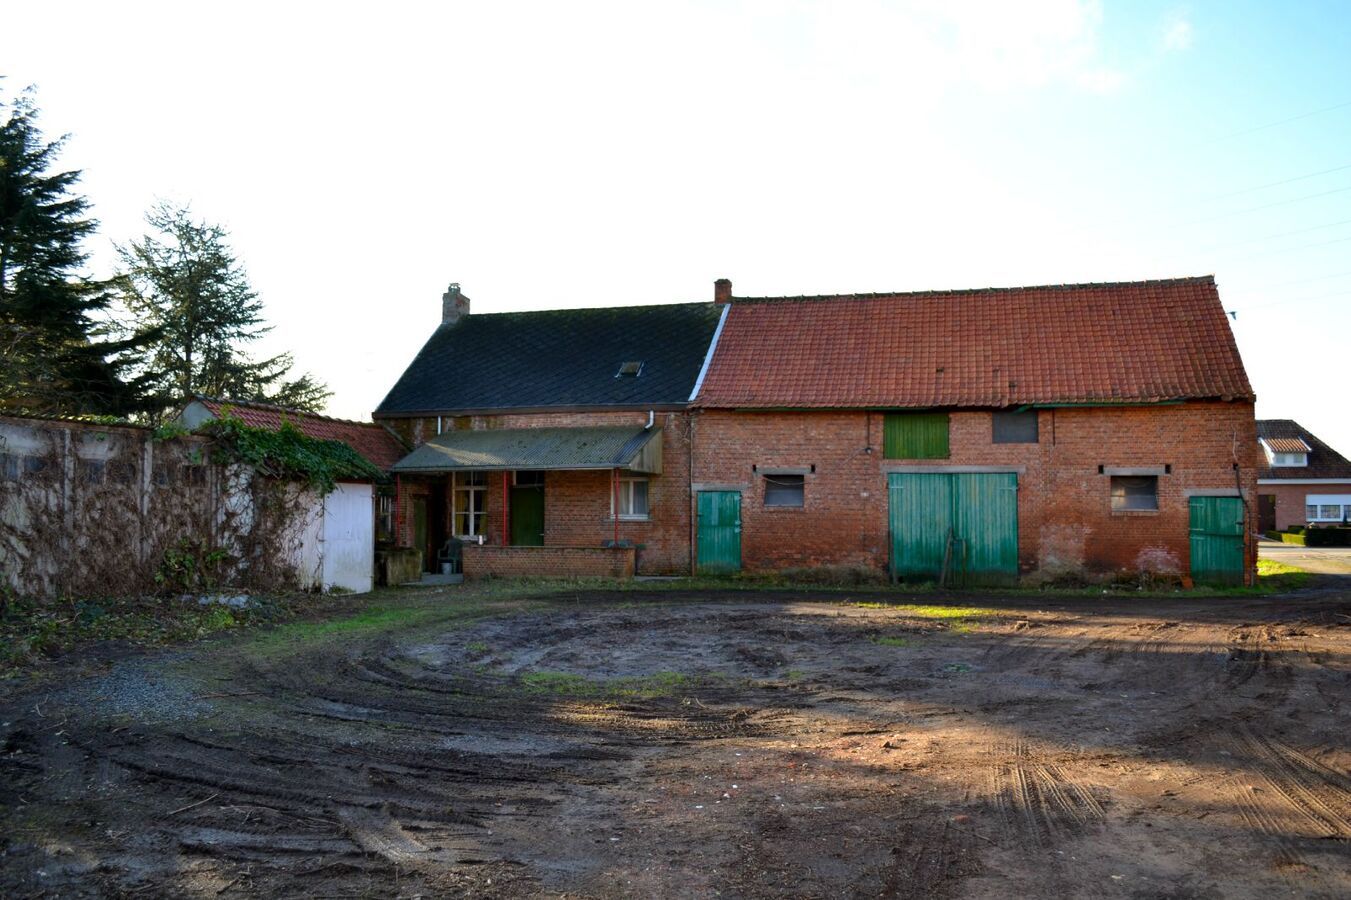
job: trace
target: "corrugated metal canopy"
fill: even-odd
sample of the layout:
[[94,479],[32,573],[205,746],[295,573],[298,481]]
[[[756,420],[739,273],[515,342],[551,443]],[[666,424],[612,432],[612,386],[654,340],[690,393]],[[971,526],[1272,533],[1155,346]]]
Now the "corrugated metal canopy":
[[653,440],[660,432],[660,428],[614,427],[539,428],[462,431],[446,432],[423,445],[391,467],[394,473],[427,473],[463,470],[576,470],[621,468],[656,474],[661,470],[660,440]]

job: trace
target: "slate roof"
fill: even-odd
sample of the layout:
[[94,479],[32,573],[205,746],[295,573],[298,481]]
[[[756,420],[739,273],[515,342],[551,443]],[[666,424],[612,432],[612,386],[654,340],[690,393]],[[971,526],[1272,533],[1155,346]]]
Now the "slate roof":
[[467,430],[446,432],[423,444],[394,466],[394,472],[435,472],[459,470],[556,470],[609,469],[627,466],[650,440],[660,433],[660,429],[645,429],[641,426]]
[[227,411],[251,427],[272,430],[278,430],[285,421],[304,434],[315,439],[339,441],[346,444],[368,461],[386,472],[407,453],[402,443],[381,425],[333,418],[273,405],[221,400],[198,396],[196,400],[219,418]]
[[1351,482],[1351,462],[1293,420],[1273,419],[1256,421],[1258,439],[1272,444],[1275,452],[1303,452],[1299,449],[1286,451],[1279,448],[1287,441],[1301,441],[1308,446],[1308,465],[1304,467],[1270,467],[1263,453],[1258,474],[1259,479],[1345,479]]
[[[563,407],[623,407],[684,406],[693,388],[721,312],[712,302],[683,304],[465,315],[456,324],[439,326],[375,412],[381,416]],[[642,362],[639,375],[615,377],[624,362]]]
[[1000,407],[1042,403],[1117,403],[1209,398],[1254,400],[1212,276],[1152,281],[910,293],[771,298],[734,298],[695,406],[729,408],[871,408]]

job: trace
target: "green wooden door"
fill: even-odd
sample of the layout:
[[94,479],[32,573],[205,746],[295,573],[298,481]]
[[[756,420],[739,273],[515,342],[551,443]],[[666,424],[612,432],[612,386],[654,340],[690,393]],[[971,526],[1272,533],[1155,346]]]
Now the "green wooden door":
[[1243,504],[1239,497],[1193,497],[1189,499],[1191,576],[1197,584],[1240,584],[1244,581]]
[[510,493],[510,520],[511,544],[519,546],[544,546],[544,492],[542,486],[512,486]]
[[741,570],[741,536],[740,493],[733,491],[702,491],[697,493],[697,569],[702,574],[735,572]]
[[907,580],[940,580],[946,576],[947,584],[987,584],[1010,583],[1017,578],[1017,478],[1015,473],[896,473],[889,475],[889,500],[893,574]]

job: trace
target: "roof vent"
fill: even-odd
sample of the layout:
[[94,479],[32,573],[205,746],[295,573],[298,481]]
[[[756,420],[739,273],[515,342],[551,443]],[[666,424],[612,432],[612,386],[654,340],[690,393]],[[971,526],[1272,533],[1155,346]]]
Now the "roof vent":
[[640,374],[644,364],[642,361],[626,361],[621,364],[615,376],[616,378],[623,377],[636,377]]

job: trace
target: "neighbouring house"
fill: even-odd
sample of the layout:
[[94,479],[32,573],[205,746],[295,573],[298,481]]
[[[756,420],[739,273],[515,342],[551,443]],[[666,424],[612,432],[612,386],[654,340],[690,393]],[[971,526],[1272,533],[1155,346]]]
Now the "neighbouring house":
[[1021,573],[1151,573],[1232,582],[1250,580],[1255,570],[1254,514],[1259,461],[1251,388],[1211,276],[1154,281],[912,293],[760,298],[733,297],[730,282],[719,281],[714,297],[724,312],[709,367],[693,400],[692,500],[697,510],[696,565],[703,570],[769,570],[830,565],[883,569],[902,579],[1014,580]]
[[1272,419],[1256,421],[1257,439],[1260,449],[1258,480],[1258,512],[1261,531],[1283,530],[1296,525],[1340,524],[1351,520],[1351,462],[1294,420]]
[[690,397],[708,352],[721,311],[711,302],[471,315],[469,298],[453,283],[442,297],[441,322],[372,416],[415,449],[391,468],[396,478],[395,530],[399,543],[422,552],[424,571],[435,572],[452,543],[459,549],[465,576],[686,574],[691,568],[692,527],[689,501]]
[[[336,587],[355,592],[369,592],[375,583],[375,555],[377,543],[393,545],[393,492],[369,480],[339,482],[329,495],[308,499],[313,508],[303,520],[306,533],[302,538],[302,586],[329,589]],[[229,414],[254,429],[277,430],[288,424],[307,437],[344,443],[376,468],[386,473],[408,450],[392,432],[378,424],[349,421],[267,404],[223,400],[199,396],[186,405],[177,421],[192,430]]]

